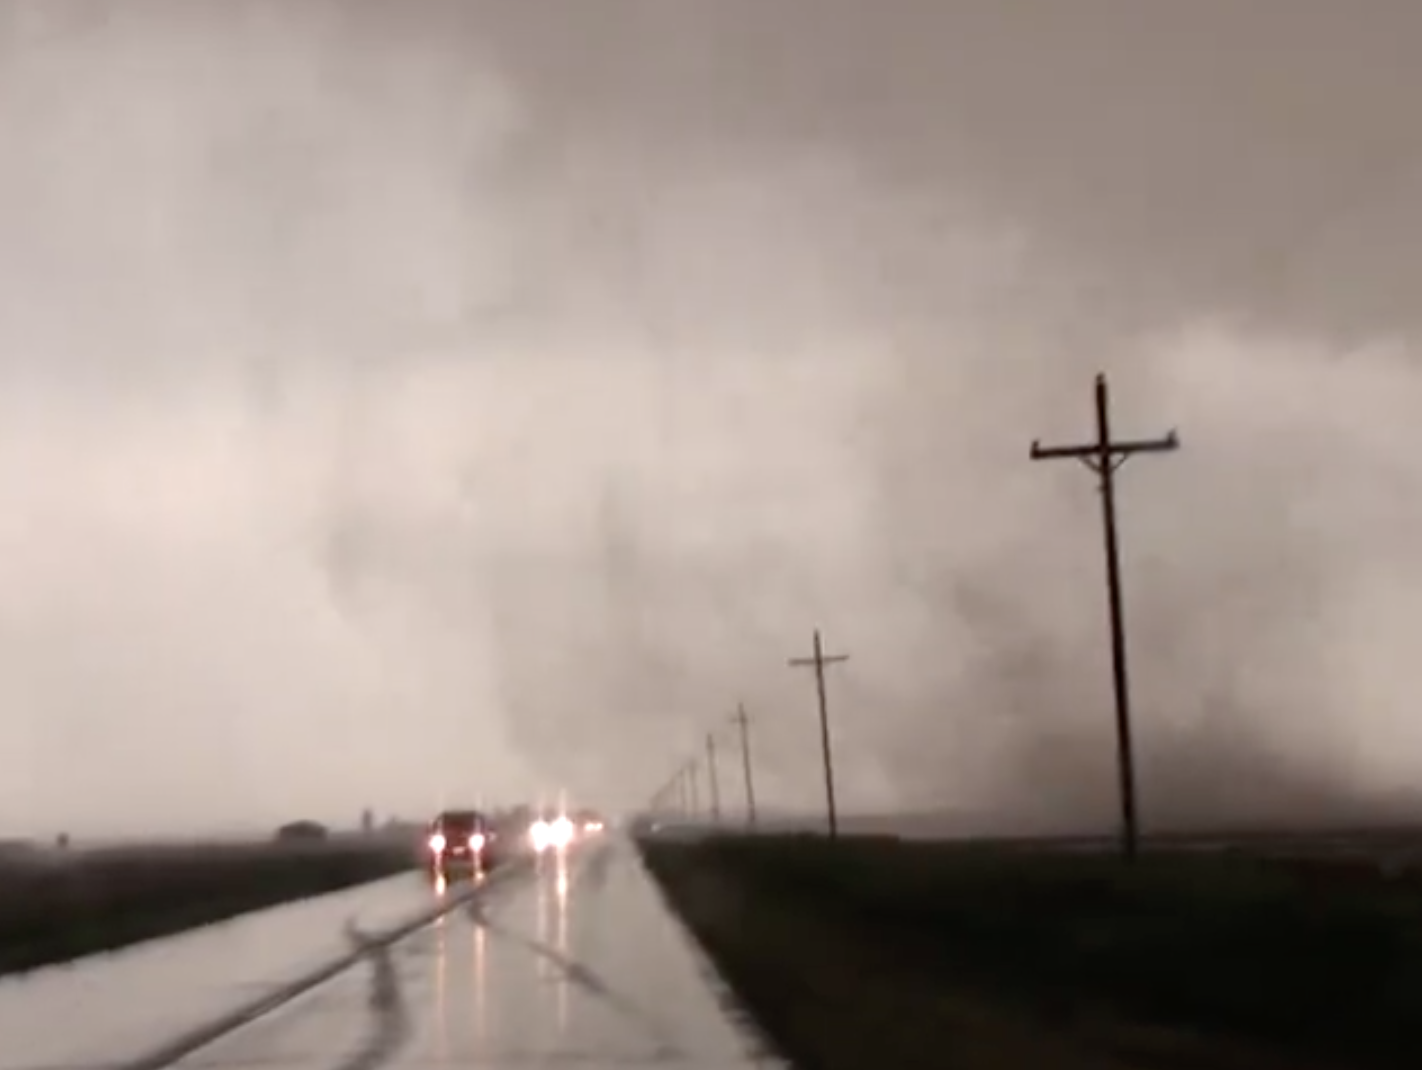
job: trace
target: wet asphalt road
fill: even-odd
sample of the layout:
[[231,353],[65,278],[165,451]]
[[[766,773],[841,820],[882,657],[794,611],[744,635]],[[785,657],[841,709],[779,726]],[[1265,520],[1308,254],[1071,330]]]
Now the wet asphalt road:
[[611,838],[561,858],[551,854],[471,895],[469,885],[435,886],[419,874],[261,914],[72,967],[0,982],[0,1070],[75,1070],[82,1067],[116,1067],[321,963],[351,951],[350,925],[370,934],[397,925],[445,901],[456,905],[444,917],[383,949],[372,949],[357,965],[178,1061],[179,1068],[351,1070],[443,1065],[489,1068],[668,1066],[699,1070],[784,1066],[759,1054],[760,1045],[722,1004],[718,986],[649,881],[630,843]]

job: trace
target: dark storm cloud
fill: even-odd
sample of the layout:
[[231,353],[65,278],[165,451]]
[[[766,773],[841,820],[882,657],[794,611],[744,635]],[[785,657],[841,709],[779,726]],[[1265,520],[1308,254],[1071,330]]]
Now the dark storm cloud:
[[[734,174],[779,215],[726,258],[757,281],[769,262],[795,305],[811,278],[826,296],[805,319],[832,323],[879,373],[858,406],[860,485],[875,503],[860,556],[819,577],[845,608],[866,590],[892,651],[859,666],[860,754],[906,792],[949,800],[967,789],[1014,810],[1106,814],[1111,786],[1095,520],[1086,477],[1027,468],[1017,450],[1032,434],[1085,431],[1090,371],[1114,368],[1131,418],[1185,423],[1190,452],[1126,479],[1138,540],[1129,544],[1143,733],[1156,817],[1181,820],[1324,810],[1371,778],[1381,739],[1396,728],[1389,699],[1365,713],[1347,707],[1364,665],[1341,635],[1373,597],[1360,572],[1364,560],[1411,568],[1404,532],[1360,524],[1349,499],[1395,493],[1396,470],[1378,488],[1363,425],[1393,416],[1374,407],[1379,393],[1417,390],[1404,365],[1368,343],[1412,334],[1415,297],[1403,265],[1418,252],[1409,210],[1422,150],[1408,104],[1416,78],[1409,56],[1422,19],[1409,5],[1267,5],[946,5],[633,5],[566,18],[538,12],[490,24],[534,114],[569,144],[633,156],[646,186],[641,226],[674,210],[723,235],[747,204],[699,204],[684,192]],[[641,308],[680,340],[765,315],[758,285],[714,293],[732,313],[713,315],[707,290],[687,294],[687,269],[714,241],[641,250],[642,271],[666,287]],[[726,520],[721,579],[700,595],[709,611],[741,565]],[[648,562],[630,606],[645,608],[664,586]],[[660,660],[711,667],[715,655],[665,656],[693,646],[666,637]],[[952,753],[996,757],[970,779],[956,773]],[[799,572],[788,550],[779,576]],[[1326,371],[1348,353],[1350,372]]]
[[[1417,514],[1415,312],[1418,9],[1407,3],[856,2],[154,3],[0,4],[0,318],[11,605],[65,607],[50,630],[11,621],[12,655],[33,670],[11,696],[10,746],[52,765],[95,706],[157,742],[132,768],[91,770],[111,786],[158,769],[170,785],[131,812],[142,823],[173,797],[202,817],[354,805],[376,789],[412,807],[445,790],[532,791],[555,782],[629,802],[744,696],[756,711],[770,797],[810,801],[816,790],[809,680],[785,667],[817,624],[854,655],[835,679],[848,805],[953,805],[987,820],[1104,821],[1113,785],[1095,501],[1084,471],[1026,463],[1026,441],[1085,433],[1092,372],[1110,369],[1126,433],[1181,425],[1185,451],[1127,467],[1122,494],[1147,814],[1177,820],[1376,804],[1416,777],[1422,738],[1408,729]],[[63,800],[38,777],[7,803],[38,814]],[[347,755],[314,779],[308,752],[335,732]],[[146,607],[143,642],[112,607]]]

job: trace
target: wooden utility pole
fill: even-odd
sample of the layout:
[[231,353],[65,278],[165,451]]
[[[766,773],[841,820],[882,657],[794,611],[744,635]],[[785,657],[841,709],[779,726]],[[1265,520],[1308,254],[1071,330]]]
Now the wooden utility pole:
[[1179,448],[1178,434],[1173,430],[1161,438],[1142,440],[1111,440],[1108,385],[1104,373],[1095,378],[1096,440],[1090,444],[1044,447],[1034,440],[1029,454],[1032,461],[1068,458],[1078,459],[1099,476],[1102,508],[1115,709],[1123,855],[1133,861],[1138,852],[1138,825],[1124,619],[1121,588],[1115,494],[1115,473],[1128,457],[1136,454],[1173,451]]
[[706,754],[710,815],[713,823],[719,823],[721,814],[719,785],[717,771],[715,741],[714,733],[708,733],[706,739]]
[[742,756],[746,804],[747,824],[753,828],[756,823],[756,807],[752,773],[748,717],[743,703],[739,703],[733,719],[739,728]]
[[810,658],[790,658],[788,664],[796,667],[813,666],[816,680],[827,804],[829,836],[837,839],[838,827],[831,744],[827,708],[827,700],[824,670],[825,664],[848,661],[848,654],[824,655],[819,629],[813,631],[813,652]]

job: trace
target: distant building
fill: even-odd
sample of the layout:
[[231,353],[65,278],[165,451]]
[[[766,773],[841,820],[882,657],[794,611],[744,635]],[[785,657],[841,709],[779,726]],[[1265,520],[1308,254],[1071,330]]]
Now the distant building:
[[325,840],[329,834],[325,826],[317,822],[309,820],[299,820],[281,826],[276,833],[276,838],[280,841],[302,841]]

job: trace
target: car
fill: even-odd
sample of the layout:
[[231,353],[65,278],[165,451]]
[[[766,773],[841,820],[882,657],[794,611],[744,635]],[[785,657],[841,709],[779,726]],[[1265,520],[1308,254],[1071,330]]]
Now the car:
[[547,810],[538,813],[529,825],[527,834],[530,844],[536,852],[540,853],[551,850],[560,851],[567,849],[591,836],[604,832],[608,826],[606,819],[597,811],[589,809],[578,809],[573,811]]
[[487,816],[476,810],[444,810],[430,822],[426,843],[429,869],[438,876],[447,876],[456,871],[479,872],[488,867],[492,857],[495,833]]
[[530,825],[529,834],[531,845],[535,852],[542,853],[550,850],[559,851],[566,850],[576,838],[576,826],[566,814],[551,811],[540,814]]
[[608,823],[605,817],[596,810],[584,808],[577,811],[571,816],[580,834],[596,834],[606,830]]

